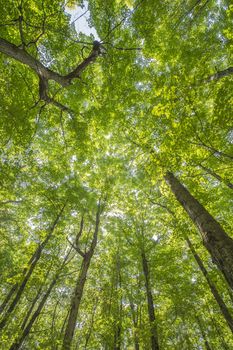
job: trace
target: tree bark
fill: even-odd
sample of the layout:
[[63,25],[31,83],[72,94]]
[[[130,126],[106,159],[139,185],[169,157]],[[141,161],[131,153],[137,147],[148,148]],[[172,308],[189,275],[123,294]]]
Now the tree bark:
[[93,62],[97,59],[101,52],[101,43],[94,40],[92,50],[88,57],[86,58],[74,69],[71,72],[64,76],[58,73],[51,70],[45,66],[38,60],[28,53],[24,48],[20,48],[6,40],[0,37],[0,52],[28,66],[38,75],[39,79],[39,91],[40,99],[43,100],[47,103],[51,103],[53,104],[62,110],[69,110],[68,108],[52,98],[48,96],[48,81],[51,80],[55,81],[63,87],[65,87],[71,84],[73,79],[79,78],[82,72]]
[[211,256],[213,261],[218,267],[224,275],[227,282],[233,290],[233,241],[227,234],[221,226],[210,214],[189,192],[179,181],[172,173],[168,172],[165,176],[165,180],[169,185],[176,198],[187,212],[194,223],[198,228],[201,234],[203,240],[203,244],[209,252]]
[[148,264],[145,253],[144,249],[142,249],[141,254],[142,264],[144,277],[145,279],[145,285],[147,298],[148,312],[151,330],[151,349],[154,350],[159,350],[159,346],[157,330],[155,314],[154,309],[153,298],[151,288],[151,287]]
[[83,254],[82,252],[83,259],[80,272],[77,280],[76,285],[73,296],[71,302],[69,315],[68,320],[66,327],[64,336],[62,350],[70,350],[74,334],[77,319],[80,305],[87,276],[87,274],[94,251],[97,244],[97,239],[99,227],[100,219],[100,202],[98,208],[96,215],[95,228],[90,248],[87,253]]
[[208,273],[201,259],[195,250],[195,249],[188,237],[186,237],[186,241],[198,265],[206,280],[215,299],[218,304],[223,316],[232,332],[233,334],[233,319],[225,303],[219,293],[215,285],[211,280],[209,277]]
[[62,208],[58,214],[51,228],[50,229],[48,234],[44,240],[38,247],[30,260],[30,264],[29,269],[25,271],[25,275],[23,279],[19,285],[18,288],[17,292],[9,307],[0,323],[0,330],[4,328],[10,316],[19,302],[26,286],[28,281],[30,278],[41,256],[41,254],[45,246],[51,237],[60,218],[64,210],[66,204],[64,204]]

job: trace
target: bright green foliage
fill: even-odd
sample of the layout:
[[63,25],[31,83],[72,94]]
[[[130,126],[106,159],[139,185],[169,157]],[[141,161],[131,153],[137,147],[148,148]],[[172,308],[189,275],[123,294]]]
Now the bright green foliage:
[[[34,251],[45,238],[61,207],[66,203],[65,209],[30,278],[21,299],[0,335],[0,349],[10,349],[10,345],[22,334],[21,325],[40,288],[34,311],[62,265],[65,256],[70,249],[70,256],[31,331],[24,341],[22,349],[61,349],[70,301],[81,264],[81,257],[72,247],[84,213],[84,229],[80,244],[83,251],[87,249],[94,224],[98,200],[104,201],[97,246],[89,269],[73,341],[72,349],[135,349],[135,338],[142,349],[150,349],[150,329],[141,256],[142,247],[148,260],[159,342],[161,350],[205,349],[205,336],[212,349],[233,349],[232,335],[205,280],[185,242],[185,235],[189,236],[223,299],[231,312],[233,295],[203,246],[198,232],[170,191],[163,178],[166,171],[172,171],[189,190],[222,225],[229,234],[233,223],[230,214],[233,184],[232,169],[232,146],[233,140],[232,121],[232,31],[233,7],[229,1],[198,1],[110,0],[68,1],[0,0],[0,37],[25,50],[49,69],[62,75],[68,74],[91,53],[93,39],[101,40],[101,54],[68,86],[62,86],[49,79],[49,94],[69,110],[65,110],[39,99],[39,77],[28,65],[0,52],[0,141],[1,145],[0,200],[1,238],[0,251],[0,304],[4,301],[12,286],[21,281]],[[99,39],[77,31],[66,10],[77,11],[76,18],[82,14],[88,5],[88,23],[97,31]],[[231,66],[231,73],[224,74]]]

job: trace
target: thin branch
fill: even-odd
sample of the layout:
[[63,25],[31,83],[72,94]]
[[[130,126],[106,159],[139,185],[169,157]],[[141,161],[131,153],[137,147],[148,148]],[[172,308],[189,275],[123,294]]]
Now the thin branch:
[[72,243],[69,239],[68,237],[66,238],[68,242],[71,246],[71,247],[77,251],[79,255],[81,255],[84,259],[86,255],[84,252],[82,252],[80,248]]

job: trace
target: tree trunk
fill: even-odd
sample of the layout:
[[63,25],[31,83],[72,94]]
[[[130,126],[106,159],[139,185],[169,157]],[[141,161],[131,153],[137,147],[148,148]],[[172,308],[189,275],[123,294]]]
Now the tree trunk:
[[66,255],[59,269],[55,275],[47,290],[43,296],[36,310],[29,321],[27,325],[25,326],[21,335],[11,346],[9,350],[19,350],[21,347],[23,343],[29,334],[35,322],[40,315],[41,312],[53,288],[57,282],[59,278],[60,274],[68,259],[70,252],[70,250]]
[[2,313],[10,301],[14,293],[17,289],[18,285],[18,283],[15,283],[11,288],[7,295],[6,295],[5,299],[1,305],[0,308],[0,314]]
[[231,288],[233,289],[233,241],[227,234],[221,226],[210,214],[189,192],[175,177],[171,172],[166,172],[165,179],[177,199],[189,215],[192,220],[199,230],[203,239],[203,243],[206,248],[209,252],[211,256],[213,261],[218,267],[222,272],[226,280]]
[[58,277],[57,275],[53,280],[49,287],[47,291],[44,295],[37,308],[26,327],[24,329],[22,334],[20,338],[13,343],[9,350],[19,350],[21,347],[26,338],[30,332],[33,325],[36,320],[39,316],[50,294],[57,281]]
[[95,315],[98,302],[98,298],[97,298],[93,308],[90,322],[89,328],[87,333],[85,337],[85,343],[84,350],[87,350],[88,345],[90,338],[92,334],[93,329],[94,319]]
[[137,335],[138,322],[137,313],[136,315],[134,304],[132,299],[129,294],[129,297],[128,295],[130,306],[132,318],[134,329],[133,336],[134,334],[134,346],[135,350],[139,350],[140,349],[139,344],[138,333]]
[[19,302],[29,279],[31,276],[41,256],[41,254],[45,246],[51,237],[58,222],[64,210],[65,206],[65,203],[56,218],[46,238],[45,239],[38,247],[30,260],[30,265],[22,281],[19,286],[16,294],[8,309],[7,310],[5,315],[0,323],[0,330],[4,328],[10,316]]
[[200,329],[202,337],[203,338],[206,350],[212,350],[209,343],[204,330],[202,324],[201,319],[197,316],[196,315],[196,319]]
[[34,308],[42,293],[43,286],[42,284],[38,291],[34,299],[33,300],[31,305],[22,323],[21,327],[22,331],[25,327],[28,321],[28,320],[30,317]]
[[218,291],[215,285],[211,280],[208,275],[208,273],[204,266],[204,265],[201,259],[195,250],[190,240],[186,237],[186,241],[198,265],[206,280],[215,299],[218,304],[223,316],[232,332],[233,334],[233,319],[225,303],[218,292]]
[[62,350],[70,350],[74,334],[79,309],[87,276],[87,274],[90,264],[97,242],[97,237],[99,228],[100,216],[100,202],[98,208],[96,215],[95,228],[90,248],[88,252],[84,254],[82,252],[83,259],[80,272],[78,278],[74,292],[71,302],[69,315],[68,320],[66,327],[64,336]]
[[199,166],[209,174],[216,178],[219,181],[223,183],[231,189],[233,189],[233,184],[230,182],[223,179],[222,178],[221,176],[217,174],[212,170],[200,164],[198,164]]
[[149,272],[148,263],[145,254],[144,250],[142,250],[141,254],[142,264],[145,281],[145,285],[147,298],[148,310],[148,314],[150,323],[151,331],[151,349],[154,350],[159,350],[158,336],[157,331],[156,321],[154,309],[153,299],[151,289],[150,279]]

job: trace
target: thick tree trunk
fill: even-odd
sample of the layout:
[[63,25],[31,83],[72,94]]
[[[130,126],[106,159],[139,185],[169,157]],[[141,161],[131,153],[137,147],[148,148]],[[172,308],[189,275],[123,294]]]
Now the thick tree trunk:
[[218,180],[218,181],[223,183],[231,189],[233,189],[233,184],[230,182],[223,179],[222,178],[221,176],[217,174],[212,170],[200,164],[198,164],[199,166],[209,174],[211,175]]
[[231,288],[233,289],[233,241],[227,234],[221,226],[210,214],[189,192],[179,181],[171,172],[166,172],[165,179],[177,199],[189,215],[192,220],[198,228],[201,234],[203,240],[203,244],[209,252],[211,256],[213,261],[218,267],[222,272],[226,280]]
[[65,206],[64,204],[62,208],[63,209],[61,209],[48,233],[47,237],[45,239],[38,247],[30,260],[30,264],[29,268],[26,272],[24,277],[20,284],[19,284],[17,292],[9,307],[0,323],[0,330],[4,328],[10,316],[19,302],[26,286],[28,281],[32,274],[41,256],[41,254],[45,246],[51,237],[60,218],[64,210]]
[[211,280],[208,275],[208,273],[204,266],[204,265],[201,259],[195,250],[195,249],[192,244],[188,237],[186,237],[186,241],[198,265],[206,280],[215,299],[218,304],[223,316],[232,332],[233,334],[233,319],[225,303],[218,292],[218,291],[215,285]]
[[62,350],[70,350],[74,334],[76,324],[80,305],[87,276],[87,274],[90,264],[97,242],[97,237],[99,228],[100,216],[100,203],[96,215],[95,228],[90,248],[88,252],[84,254],[84,253],[80,252],[83,257],[81,268],[74,292],[71,302],[69,315],[68,320],[66,327],[64,336]]
[[156,320],[155,316],[153,300],[151,288],[151,287],[148,264],[144,250],[142,250],[141,255],[143,271],[145,280],[145,284],[147,299],[148,309],[148,313],[151,329],[151,349],[154,350],[159,350],[158,336],[157,331]]

